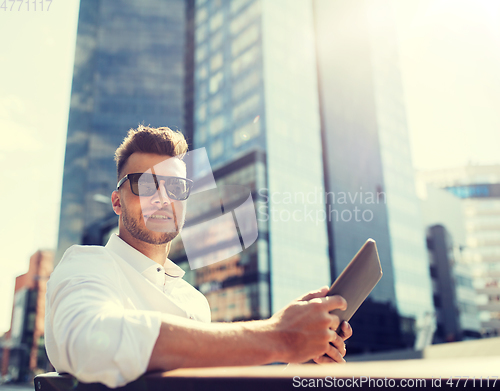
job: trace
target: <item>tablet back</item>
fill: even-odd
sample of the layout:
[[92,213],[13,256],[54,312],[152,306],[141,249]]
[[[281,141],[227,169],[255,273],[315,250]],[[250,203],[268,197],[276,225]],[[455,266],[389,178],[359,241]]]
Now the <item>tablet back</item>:
[[339,310],[335,310],[330,313],[339,316],[341,321],[350,319],[378,282],[382,276],[382,271],[375,241],[369,238],[332,285],[327,295],[341,295],[347,302],[347,308],[345,311]]

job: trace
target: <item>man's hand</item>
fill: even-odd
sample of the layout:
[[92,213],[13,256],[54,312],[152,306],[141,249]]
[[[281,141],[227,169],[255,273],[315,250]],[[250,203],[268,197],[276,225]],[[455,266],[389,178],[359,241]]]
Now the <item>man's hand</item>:
[[346,346],[344,342],[346,340],[352,335],[352,329],[348,322],[343,321],[341,325],[341,335],[337,334],[337,338],[329,348],[329,350],[324,355],[314,358],[313,361],[318,364],[341,363],[345,363],[344,357],[346,353]]
[[[316,363],[337,362],[344,362],[345,349],[344,340],[352,336],[352,330],[346,321],[342,326],[343,338],[336,333],[340,323],[338,316],[329,313],[336,309],[346,310],[347,304],[341,296],[326,296],[329,287],[324,287],[319,290],[311,292],[294,301],[277,313],[270,319],[275,325],[284,346],[283,361],[293,363],[301,363],[313,358]],[[322,357],[325,353],[329,357]]]
[[[336,333],[337,335],[336,339],[330,345],[329,350],[325,354],[320,356],[313,359],[314,362],[318,364],[345,363],[344,357],[346,353],[346,348],[345,341],[352,336],[352,329],[349,323],[345,321],[342,321],[340,329],[340,333]],[[329,289],[328,287],[324,287],[319,291],[325,296]]]

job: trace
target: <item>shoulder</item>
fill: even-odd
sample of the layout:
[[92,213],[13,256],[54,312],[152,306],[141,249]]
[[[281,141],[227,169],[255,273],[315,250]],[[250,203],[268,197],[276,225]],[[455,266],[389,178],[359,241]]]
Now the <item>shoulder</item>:
[[116,272],[117,265],[113,258],[105,248],[101,246],[91,246],[73,245],[65,252],[62,258],[55,268],[50,278],[53,281],[81,277],[91,279],[94,277],[101,279],[108,277],[112,277]]

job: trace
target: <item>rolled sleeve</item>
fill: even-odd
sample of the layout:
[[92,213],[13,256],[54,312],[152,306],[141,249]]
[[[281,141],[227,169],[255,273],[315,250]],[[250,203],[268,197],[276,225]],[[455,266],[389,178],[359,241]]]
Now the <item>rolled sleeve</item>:
[[48,298],[49,311],[48,315],[53,335],[53,341],[47,341],[47,350],[56,370],[68,372],[83,382],[98,382],[112,388],[122,386],[136,379],[145,373],[155,344],[159,334],[161,323],[161,312],[138,310],[125,308],[116,287],[104,280],[93,280],[73,279],[58,285],[56,290]]

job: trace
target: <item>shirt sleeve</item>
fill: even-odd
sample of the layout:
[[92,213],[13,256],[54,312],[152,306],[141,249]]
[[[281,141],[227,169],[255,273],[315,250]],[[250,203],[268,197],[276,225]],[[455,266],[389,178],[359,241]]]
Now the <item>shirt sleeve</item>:
[[113,388],[125,385],[145,373],[154,346],[159,334],[161,323],[161,312],[126,309],[115,287],[104,279],[86,279],[78,277],[64,280],[49,288],[47,292],[48,322],[51,328],[52,342],[47,344],[47,350],[53,364],[59,372],[67,372],[75,376],[78,380],[86,383],[97,382]]

